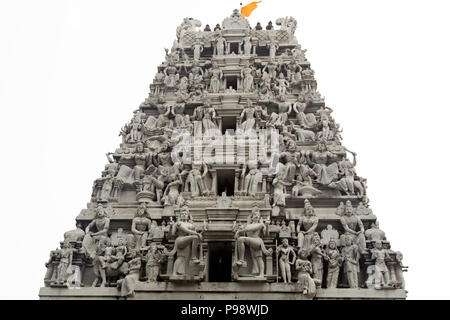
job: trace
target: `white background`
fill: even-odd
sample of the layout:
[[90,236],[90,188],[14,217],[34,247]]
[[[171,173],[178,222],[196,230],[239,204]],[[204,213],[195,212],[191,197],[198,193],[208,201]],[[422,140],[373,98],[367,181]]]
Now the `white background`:
[[[213,27],[239,7],[239,1],[129,1],[68,0],[40,1],[0,0],[0,38],[1,178],[1,289],[0,298],[17,298],[36,299],[45,273],[44,265],[50,251],[58,246],[64,232],[74,228],[74,219],[89,200],[92,184],[106,164],[105,152],[114,151],[120,142],[119,130],[146,96],[157,66],[164,58],[164,47],[170,48],[175,37],[175,30],[184,17],[194,17]],[[450,284],[448,275],[450,229],[448,204],[449,192],[449,106],[448,97],[450,65],[449,18],[450,1],[375,0],[320,0],[300,1],[264,0],[248,19],[253,27],[259,20],[264,28],[269,20],[292,14],[298,21],[297,38],[304,48],[316,74],[320,91],[334,110],[333,116],[344,127],[344,145],[358,153],[358,174],[368,178],[368,191],[372,207],[394,249],[402,251],[410,269],[406,276],[409,299],[450,298],[447,288]]]

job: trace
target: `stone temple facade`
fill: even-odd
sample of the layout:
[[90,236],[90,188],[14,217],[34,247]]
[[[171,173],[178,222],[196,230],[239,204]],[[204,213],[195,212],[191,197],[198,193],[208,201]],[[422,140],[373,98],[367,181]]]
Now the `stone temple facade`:
[[76,219],[76,228],[65,233],[59,248],[50,252],[44,284],[39,293],[41,299],[297,299],[406,299],[401,252],[393,250],[369,205],[366,180],[355,173],[356,154],[343,146],[341,139],[342,130],[332,117],[332,112],[318,91],[313,69],[295,35],[297,23],[293,17],[280,18],[264,27],[259,24],[253,27],[236,10],[219,25],[202,27],[201,21],[186,17],[176,31],[176,39],[158,68],[148,96],[121,130],[122,142],[115,152],[107,154],[108,162],[101,174],[94,182],[90,201]]

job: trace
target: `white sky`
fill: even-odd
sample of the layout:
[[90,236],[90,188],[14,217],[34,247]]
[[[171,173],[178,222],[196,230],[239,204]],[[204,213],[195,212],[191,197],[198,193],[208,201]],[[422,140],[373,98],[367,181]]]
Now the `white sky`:
[[[44,265],[50,250],[57,247],[65,231],[74,228],[74,219],[89,200],[93,180],[98,177],[106,162],[105,152],[114,151],[120,142],[119,131],[146,96],[157,66],[164,58],[164,47],[170,47],[175,37],[175,30],[184,17],[192,17],[214,26],[239,7],[239,1],[128,1],[73,0],[37,1],[1,0],[0,5],[0,92],[2,155],[0,159],[1,177],[1,265],[2,287],[0,299],[36,299],[45,273]],[[339,0],[316,0],[302,1],[264,0],[248,19],[253,27],[259,20],[264,27],[271,20],[292,14],[298,21],[297,38],[304,48],[315,72],[319,88],[334,116],[344,129],[343,137],[345,146],[358,153],[358,174],[368,178],[368,193],[374,211],[393,248],[403,252],[405,265],[411,266],[406,278],[410,299],[450,298],[447,288],[450,284],[446,269],[450,263],[447,244],[450,227],[447,200],[450,178],[447,166],[449,154],[449,107],[448,97],[450,66],[449,18],[450,1],[444,0]]]

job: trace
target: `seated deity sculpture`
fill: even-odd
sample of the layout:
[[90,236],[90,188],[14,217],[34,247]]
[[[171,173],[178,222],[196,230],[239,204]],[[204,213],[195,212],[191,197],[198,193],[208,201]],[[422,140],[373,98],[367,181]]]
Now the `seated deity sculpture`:
[[365,234],[367,241],[375,242],[378,241],[382,241],[386,240],[385,232],[379,229],[379,225],[378,221],[376,221],[371,224],[371,228],[365,231]]
[[179,199],[180,201],[180,188],[182,187],[183,183],[181,179],[181,176],[178,176],[174,174],[173,174],[169,176],[169,182],[166,187],[166,188],[162,197],[162,201],[161,202],[166,206],[176,206],[180,204]]
[[95,210],[96,216],[88,225],[85,230],[86,234],[83,240],[83,246],[92,259],[96,254],[97,247],[107,238],[109,229],[110,221],[106,214],[105,209],[100,203]]
[[260,214],[259,208],[254,207],[248,221],[246,226],[236,231],[235,235],[237,250],[237,255],[235,263],[239,267],[247,264],[245,260],[245,255],[246,245],[250,248],[252,263],[252,274],[258,274],[259,277],[264,277],[264,264],[263,255],[270,255],[273,253],[271,248],[267,250],[261,237],[261,235],[267,233],[267,228]]
[[199,164],[193,162],[191,171],[185,171],[180,174],[183,175],[187,174],[187,175],[184,187],[184,192],[190,192],[192,196],[207,196],[210,192],[205,182],[205,178],[208,173],[208,168],[207,163],[203,162]]

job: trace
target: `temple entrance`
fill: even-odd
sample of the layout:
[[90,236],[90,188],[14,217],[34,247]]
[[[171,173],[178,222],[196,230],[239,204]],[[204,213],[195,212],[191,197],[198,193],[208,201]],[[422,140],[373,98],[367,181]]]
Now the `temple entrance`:
[[225,116],[223,117],[222,118],[222,134],[225,134],[227,130],[233,130],[228,133],[233,134],[236,132],[236,117],[232,116]]
[[226,89],[231,89],[229,88],[236,90],[238,89],[237,82],[237,77],[235,76],[227,76],[226,79]]
[[225,190],[227,196],[233,196],[234,194],[235,171],[233,170],[227,169],[221,170],[217,170],[217,188],[219,197]]
[[232,262],[232,250],[231,243],[224,243],[209,243],[209,267],[208,276],[209,282],[231,282]]

